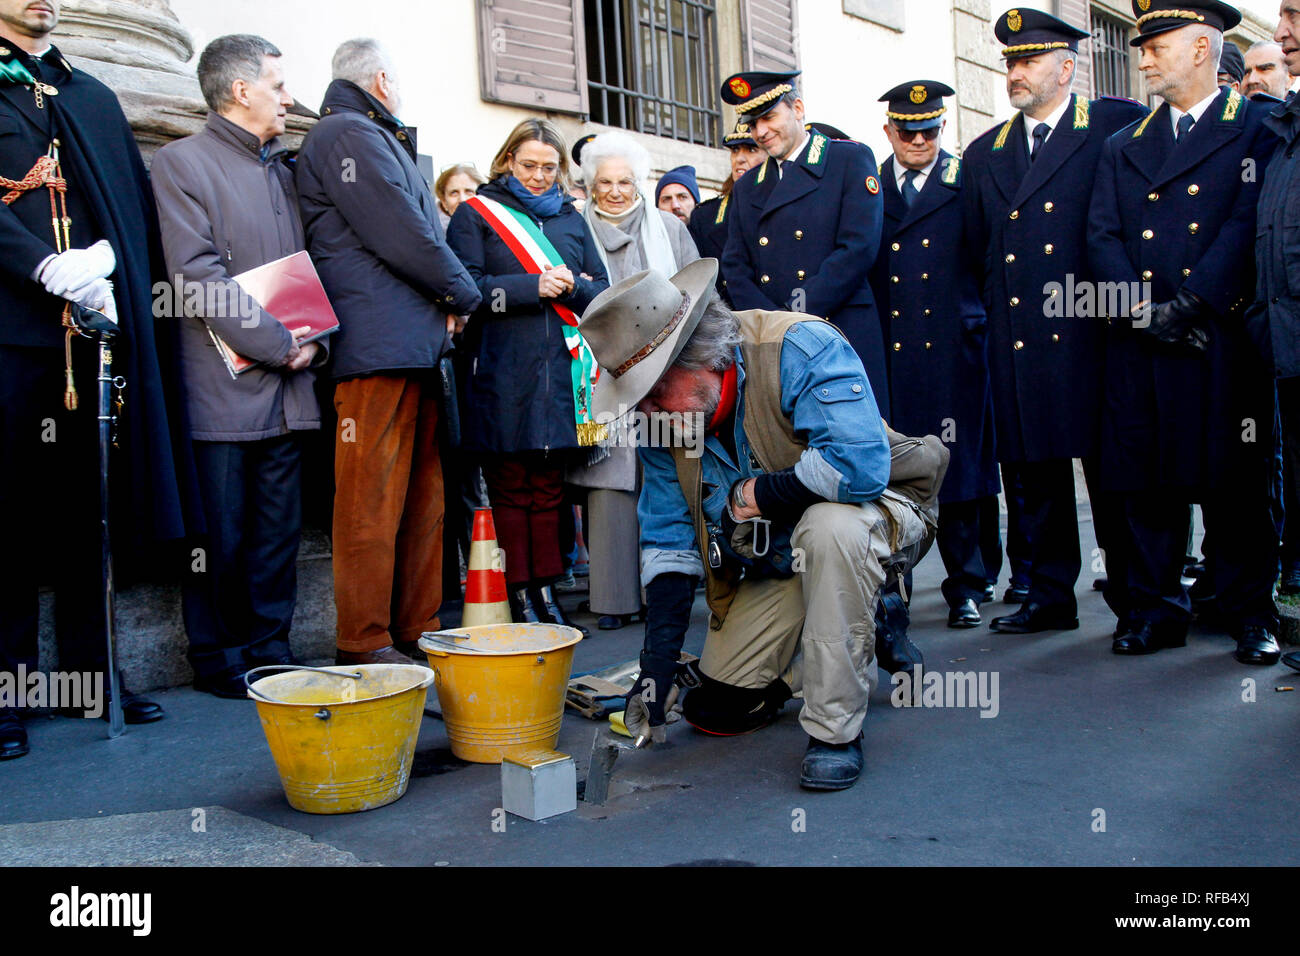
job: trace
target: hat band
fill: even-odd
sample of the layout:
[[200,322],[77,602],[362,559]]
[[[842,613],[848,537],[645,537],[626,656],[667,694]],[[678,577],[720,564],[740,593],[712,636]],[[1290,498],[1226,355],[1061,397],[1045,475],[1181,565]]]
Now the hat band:
[[787,83],[783,83],[747,101],[736,106],[737,113],[743,114],[751,111],[793,90],[793,86]]
[[909,114],[887,111],[887,117],[893,119],[901,121],[918,121],[936,118],[940,116],[946,112],[946,107],[942,107],[937,110],[931,112],[916,114]]
[[1030,43],[1007,47],[1003,51],[1003,57],[1025,52],[1034,51],[1042,51],[1058,49],[1065,49],[1070,47],[1069,42],[1059,41],[1058,42],[1040,43]]
[[683,290],[681,304],[668,323],[650,342],[615,369],[611,370],[610,374],[616,379],[621,377],[654,352],[672,333],[680,324],[690,310],[691,302],[691,296]]
[[1177,10],[1160,10],[1148,13],[1138,19],[1135,24],[1139,29],[1148,22],[1158,19],[1179,19],[1198,22],[1205,22],[1206,18],[1202,15],[1193,11]]

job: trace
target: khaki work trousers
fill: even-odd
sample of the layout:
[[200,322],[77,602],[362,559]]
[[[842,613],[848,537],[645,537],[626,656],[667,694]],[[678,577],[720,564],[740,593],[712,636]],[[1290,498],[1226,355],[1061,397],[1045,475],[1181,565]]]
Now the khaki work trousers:
[[855,740],[865,718],[869,696],[879,681],[874,653],[874,614],[879,591],[887,575],[906,570],[928,531],[917,508],[887,492],[888,497],[857,505],[821,502],[810,507],[796,525],[791,539],[797,573],[789,579],[743,580],[721,628],[709,631],[699,664],[704,675],[729,685],[753,689],[764,688],[780,677],[804,703],[798,719],[809,736],[832,744]]

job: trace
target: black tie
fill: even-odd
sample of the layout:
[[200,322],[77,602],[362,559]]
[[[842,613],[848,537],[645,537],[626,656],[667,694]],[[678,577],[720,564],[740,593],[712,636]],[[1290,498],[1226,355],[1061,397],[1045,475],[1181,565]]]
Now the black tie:
[[1035,160],[1040,152],[1044,143],[1052,129],[1044,122],[1037,125],[1032,133],[1032,137],[1033,143],[1030,155],[1031,161]]
[[901,195],[906,206],[910,208],[915,200],[919,195],[919,190],[915,187],[915,182],[919,175],[919,170],[910,169],[905,171],[903,186],[901,190]]
[[1191,114],[1185,114],[1178,119],[1176,126],[1176,143],[1181,142],[1194,125],[1196,121]]

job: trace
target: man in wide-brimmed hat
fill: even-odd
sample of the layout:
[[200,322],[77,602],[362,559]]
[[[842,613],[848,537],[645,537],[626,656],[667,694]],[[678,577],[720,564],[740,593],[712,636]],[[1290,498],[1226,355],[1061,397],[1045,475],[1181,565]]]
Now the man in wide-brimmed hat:
[[[891,443],[861,361],[842,334],[828,322],[804,314],[760,311],[733,313],[710,296],[718,261],[702,258],[669,279],[650,271],[629,277],[599,296],[585,313],[580,329],[605,371],[593,397],[597,419],[612,422],[635,411],[653,440],[639,449],[645,472],[640,504],[642,577],[648,605],[646,640],[625,721],[637,737],[660,741],[682,682],[692,688],[683,700],[683,717],[702,731],[722,735],[746,734],[772,721],[792,695],[803,699],[799,720],[810,738],[799,781],[810,789],[843,789],[853,785],[862,768],[861,728],[875,676],[873,608],[886,575],[905,571],[930,537],[926,508],[891,488]],[[697,670],[679,676],[678,657],[689,622],[696,580],[705,577],[711,625]],[[948,453],[928,443],[921,448],[934,456],[929,480],[937,488]]]

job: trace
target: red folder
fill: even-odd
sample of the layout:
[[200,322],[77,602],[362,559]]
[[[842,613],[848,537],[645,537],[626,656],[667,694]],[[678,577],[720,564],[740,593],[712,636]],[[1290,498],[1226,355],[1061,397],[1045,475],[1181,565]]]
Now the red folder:
[[[339,322],[307,251],[302,251],[258,267],[233,277],[243,290],[260,304],[263,309],[291,331],[306,326],[313,330],[298,341],[300,345],[315,341],[339,329]],[[233,378],[259,364],[237,353],[209,328],[209,332]]]

